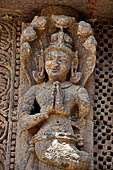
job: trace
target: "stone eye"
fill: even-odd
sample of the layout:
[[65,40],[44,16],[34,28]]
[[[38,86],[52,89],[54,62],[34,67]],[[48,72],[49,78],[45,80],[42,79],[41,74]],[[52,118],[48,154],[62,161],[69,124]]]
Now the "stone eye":
[[60,59],[57,61],[61,62],[64,60]]
[[62,58],[58,60],[60,61],[58,62],[66,63],[68,61],[64,58]]

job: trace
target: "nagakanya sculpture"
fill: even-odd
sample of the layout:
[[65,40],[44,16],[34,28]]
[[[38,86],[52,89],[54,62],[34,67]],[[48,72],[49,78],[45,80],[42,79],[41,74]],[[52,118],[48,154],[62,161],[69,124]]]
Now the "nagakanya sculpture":
[[[78,72],[79,60],[77,51],[74,52],[72,49],[72,39],[63,29],[68,27],[70,23],[74,22],[74,18],[63,16],[52,16],[51,19],[54,23],[54,25],[60,29],[56,32],[51,34],[50,40],[47,46],[43,49],[41,48],[39,57],[41,65],[40,71],[37,72],[36,70],[32,71],[33,79],[38,83],[32,86],[27,92],[24,98],[24,102],[21,110],[22,114],[21,118],[19,122],[19,126],[21,130],[21,134],[26,131],[29,135],[28,139],[26,152],[29,152],[29,156],[27,159],[26,166],[22,169],[29,170],[31,169],[36,170],[56,170],[60,169],[71,170],[87,170],[90,162],[90,158],[88,153],[82,149],[83,145],[83,139],[79,133],[75,133],[72,127],[72,119],[73,115],[76,121],[81,120],[86,118],[89,113],[90,109],[90,104],[88,94],[85,88],[79,85],[77,85],[81,80],[84,73]],[[22,46],[22,56],[29,55],[31,48],[29,44],[29,40],[27,41],[24,40]],[[83,44],[87,48],[89,41],[92,46],[96,44],[95,40],[93,36]],[[36,22],[38,22],[38,18],[35,17],[35,21],[32,22],[32,26],[36,25]],[[43,17],[44,22],[42,23],[46,25],[47,19]],[[43,30],[44,28],[40,26],[39,29]],[[33,34],[33,29],[29,27],[28,29],[32,29],[32,36]],[[26,69],[24,63],[23,65],[24,70]],[[85,81],[87,79],[85,76]],[[40,41],[41,46],[43,46],[41,43]]]

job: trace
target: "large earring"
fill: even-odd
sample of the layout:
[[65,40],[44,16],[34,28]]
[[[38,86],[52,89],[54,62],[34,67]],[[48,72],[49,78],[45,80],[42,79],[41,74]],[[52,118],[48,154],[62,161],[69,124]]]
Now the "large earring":
[[33,77],[37,84],[38,83],[39,84],[43,82],[45,78],[45,73],[44,75],[45,71],[45,67],[44,60],[44,56],[43,58],[44,54],[43,49],[41,49],[41,55],[39,56],[40,60],[41,68],[39,72],[35,71],[32,72],[33,76]]
[[37,84],[38,83],[39,84],[43,82],[45,78],[44,69],[44,67],[42,67],[41,72],[34,71],[32,72],[33,76],[33,77]]
[[74,57],[74,58],[71,65],[71,74],[70,81],[74,84],[78,84],[81,78],[82,74],[81,72],[77,72],[78,66],[78,51],[76,51]]

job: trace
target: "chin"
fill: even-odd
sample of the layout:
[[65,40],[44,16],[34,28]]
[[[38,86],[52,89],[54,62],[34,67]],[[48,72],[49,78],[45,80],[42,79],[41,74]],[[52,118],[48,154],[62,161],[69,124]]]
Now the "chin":
[[52,75],[51,74],[51,79],[53,82],[58,81],[59,81],[59,75],[58,74],[54,75],[56,74]]

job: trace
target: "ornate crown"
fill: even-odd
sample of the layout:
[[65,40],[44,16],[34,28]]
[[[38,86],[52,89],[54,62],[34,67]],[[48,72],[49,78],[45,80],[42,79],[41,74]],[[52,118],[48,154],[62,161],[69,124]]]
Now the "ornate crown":
[[59,31],[59,32],[52,34],[51,37],[50,46],[47,46],[49,47],[45,49],[45,56],[48,55],[49,52],[54,50],[58,50],[62,51],[66,53],[72,58],[73,58],[73,54],[74,56],[72,49],[72,45],[71,47],[72,43],[72,40],[70,36],[62,31]]

